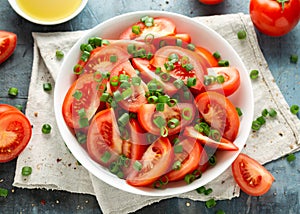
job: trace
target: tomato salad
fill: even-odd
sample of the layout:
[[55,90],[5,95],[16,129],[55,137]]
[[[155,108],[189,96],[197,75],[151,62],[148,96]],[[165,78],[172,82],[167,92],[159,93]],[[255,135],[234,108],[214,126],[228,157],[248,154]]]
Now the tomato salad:
[[152,186],[156,188],[161,188],[169,182],[183,180],[189,183],[200,177],[203,172],[215,162],[214,155],[218,150],[237,151],[238,147],[233,143],[238,134],[239,126],[239,117],[235,107],[227,97],[232,94],[239,88],[240,82],[239,71],[232,66],[220,67],[217,60],[211,52],[204,48],[193,44],[190,35],[185,32],[177,32],[175,24],[167,18],[145,16],[122,32],[119,39],[103,39],[99,37],[93,37],[80,46],[81,56],[74,68],[74,72],[77,78],[68,91],[64,100],[62,110],[65,121],[78,140],[87,150],[91,158],[119,177],[125,179],[127,183],[133,186]]

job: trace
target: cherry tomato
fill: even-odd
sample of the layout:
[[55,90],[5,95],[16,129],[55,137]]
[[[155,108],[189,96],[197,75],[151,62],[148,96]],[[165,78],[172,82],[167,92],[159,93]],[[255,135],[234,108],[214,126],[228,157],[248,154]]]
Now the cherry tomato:
[[238,133],[240,123],[238,114],[235,107],[228,98],[221,94],[216,92],[208,92],[210,91],[199,94],[196,98],[195,101],[199,111],[207,123],[209,123],[212,128],[218,130],[221,135],[228,140],[232,142],[234,141]]
[[29,121],[25,115],[19,111],[13,109],[15,107],[10,107],[14,110],[8,109],[0,114],[0,162],[6,162],[10,161],[14,159],[22,152],[29,142],[31,138],[32,133],[32,129],[31,125]]
[[[84,121],[83,117],[84,118],[88,118],[88,122],[94,115],[98,108],[100,104],[100,98],[105,87],[107,83],[107,78],[96,77],[96,73],[94,74],[85,74],[81,76],[72,84],[67,93],[64,100],[62,108],[62,113],[65,121],[69,127],[77,129],[86,127],[87,124],[80,123]],[[101,73],[98,74],[101,75]]]
[[130,83],[130,87],[126,88],[122,87],[122,83],[119,81],[117,86],[112,86],[112,82],[111,85],[111,89],[114,94],[118,91],[120,94],[125,93],[126,90],[131,90],[131,93],[127,96],[122,98],[122,100],[118,102],[123,109],[133,112],[137,112],[141,105],[145,103],[147,103],[147,99],[145,95],[147,90],[147,86],[142,79],[140,85],[135,85],[131,84],[132,82],[132,78],[137,76],[135,69],[134,69],[129,61],[127,61],[115,67],[111,72],[110,77],[111,79],[117,77],[119,78],[122,74],[128,76],[128,82]]
[[200,0],[198,1],[204,4],[211,5],[218,4],[224,1],[222,0]]
[[204,48],[199,46],[197,46],[195,50],[195,52],[203,57],[209,62],[211,68],[212,67],[216,67],[220,66],[218,64],[218,62],[211,52]]
[[[209,65],[207,61],[199,55],[192,51],[181,47],[171,46],[166,46],[159,49],[155,54],[152,60],[151,59],[151,63],[155,68],[160,67],[163,72],[169,72],[171,76],[177,79],[180,78],[186,83],[188,78],[196,78],[196,85],[190,88],[194,89],[199,92],[203,87],[203,82],[204,76],[207,72]],[[169,66],[169,69],[164,66],[170,62],[170,56],[175,54],[178,56],[178,60],[173,63]]]
[[225,95],[226,96],[228,96],[232,94],[239,88],[240,84],[240,77],[239,72],[236,68],[232,67],[214,67],[209,69],[208,68],[208,73],[211,74],[216,77],[219,76],[223,76],[224,78],[224,82],[222,83],[218,83],[216,82],[212,84],[207,85],[206,88],[207,91],[215,91]]
[[115,114],[112,108],[110,108],[101,111],[95,115],[91,122],[88,132],[87,139],[87,149],[89,154],[92,159],[104,166],[109,166],[113,161],[117,160],[118,156],[122,154],[122,141],[118,127],[116,119]]
[[184,131],[184,135],[198,140],[203,146],[209,146],[209,147],[221,150],[236,151],[238,150],[238,147],[228,140],[224,138],[222,138],[218,141],[210,138],[201,133],[200,133],[193,128],[195,127],[189,126],[187,127],[186,127]]
[[272,36],[281,36],[286,34],[290,32],[297,24],[300,18],[300,0],[286,0],[283,4],[278,1],[272,0],[251,0],[249,9],[251,18],[253,23],[258,30],[267,35]]
[[171,144],[167,138],[160,137],[160,138],[150,145],[142,157],[141,161],[134,163],[139,166],[137,166],[134,171],[131,172],[126,179],[127,183],[133,186],[147,186],[151,184],[159,178],[166,173],[169,168],[173,158],[173,152]]
[[[181,131],[183,131],[184,127],[191,123],[196,116],[195,106],[191,103],[179,103],[171,108],[166,103],[163,111],[156,111],[156,104],[144,104],[139,108],[138,113],[138,119],[142,127],[147,131],[155,135],[161,135],[161,127],[154,122],[157,118],[161,118],[165,123],[161,125],[166,127],[168,131],[168,135],[178,134]],[[173,128],[169,127],[168,124],[173,118],[177,119],[179,122],[177,126]],[[184,117],[183,114],[187,114]]]
[[260,196],[264,194],[269,191],[274,180],[274,178],[272,174],[264,167],[258,162],[252,158],[245,154],[241,153],[240,153],[238,157],[236,159],[232,164],[232,172],[235,180],[241,189],[243,191],[249,195],[254,196]]
[[0,64],[1,64],[12,55],[16,47],[17,41],[17,37],[15,33],[0,30]]
[[179,167],[180,168],[174,169],[168,173],[166,175],[168,179],[169,182],[174,181],[182,180],[185,176],[187,174],[191,173],[198,168],[203,152],[205,152],[200,144],[195,140],[191,138],[186,138],[178,143],[178,144],[174,145],[174,147],[182,147],[182,152],[177,152],[174,154],[174,158],[173,165],[179,162],[181,163]]
[[173,79],[169,81],[162,81],[160,75],[155,73],[155,68],[150,64],[149,60],[145,59],[137,58],[133,58],[132,61],[133,66],[140,71],[140,75],[142,78],[144,80],[148,82],[149,82],[154,79],[156,80],[156,84],[157,82],[163,89],[164,93],[165,93],[171,96],[171,95],[175,94],[178,90],[173,83],[174,79]]
[[[134,24],[129,27],[123,32],[121,34],[119,38],[122,40],[130,40],[134,39],[137,40],[144,40],[148,35],[153,34],[154,38],[166,36],[170,35],[174,35],[176,31],[176,27],[174,23],[170,20],[166,18],[160,18],[158,17],[153,19],[153,25],[148,27],[142,22],[141,21]],[[140,34],[136,34],[132,32],[132,27],[135,26],[139,26],[140,30]]]

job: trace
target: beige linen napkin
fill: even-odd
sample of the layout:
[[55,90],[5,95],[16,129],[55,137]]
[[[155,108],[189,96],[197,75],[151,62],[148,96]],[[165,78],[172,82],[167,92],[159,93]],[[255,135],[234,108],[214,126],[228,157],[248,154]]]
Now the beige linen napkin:
[[[92,194],[96,196],[103,213],[126,213],[135,211],[145,206],[173,196],[163,197],[148,197],[131,194],[111,187],[92,175],[77,163],[76,159],[70,154],[61,137],[54,118],[53,101],[53,92],[43,92],[43,83],[50,82],[54,85],[61,61],[56,60],[55,53],[57,49],[62,50],[66,53],[84,32],[79,32],[39,33],[33,33],[34,41],[34,57],[29,95],[27,104],[26,113],[33,125],[33,134],[31,142],[18,158],[15,176],[13,185],[22,188],[38,188],[63,190],[72,192]],[[257,69],[261,72],[259,79],[253,82],[253,86],[255,101],[255,117],[260,115],[262,109],[275,108],[278,113],[276,119],[268,120],[258,133],[251,133],[243,152],[264,164],[292,152],[299,151],[300,120],[289,112],[289,107],[280,92],[270,72],[258,45],[255,32],[251,21],[248,15],[240,14],[225,15],[206,17],[199,17],[195,19],[209,26],[223,36],[234,48],[239,54],[248,70]],[[194,191],[179,195],[178,197],[204,201],[210,198],[220,199],[229,199],[239,196],[239,189],[232,176],[230,168],[219,177],[205,186],[213,188],[213,193],[208,196],[199,195]],[[30,165],[33,169],[32,174],[27,178],[22,177],[21,170],[24,165]],[[41,126],[47,122],[53,127],[50,135],[41,134]],[[247,32],[247,38],[243,40],[238,40],[236,32],[243,29]]]

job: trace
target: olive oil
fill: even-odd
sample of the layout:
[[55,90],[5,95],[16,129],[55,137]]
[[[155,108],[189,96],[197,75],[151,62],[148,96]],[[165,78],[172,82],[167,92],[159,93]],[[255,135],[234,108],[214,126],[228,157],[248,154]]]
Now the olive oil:
[[82,0],[16,0],[17,3],[23,12],[35,19],[42,21],[57,21],[65,18],[69,16],[74,12],[75,12],[80,5]]

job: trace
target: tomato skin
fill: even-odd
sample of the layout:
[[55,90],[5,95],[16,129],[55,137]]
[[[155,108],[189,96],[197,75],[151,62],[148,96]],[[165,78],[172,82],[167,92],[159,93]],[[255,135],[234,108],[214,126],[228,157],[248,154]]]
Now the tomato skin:
[[181,163],[181,168],[177,170],[173,170],[166,174],[167,177],[169,182],[182,180],[185,176],[187,174],[191,173],[196,169],[197,169],[201,160],[201,158],[203,150],[202,146],[195,140],[191,138],[186,138],[177,144],[178,146],[182,146],[183,150],[184,151],[180,153],[176,153],[174,159],[173,163],[179,160]]
[[240,124],[240,120],[235,107],[228,98],[221,94],[213,91],[209,91],[200,94],[196,97],[195,102],[198,109],[201,115],[202,115],[206,122],[210,124],[210,126],[219,131],[222,137],[232,142],[234,141],[238,133]]
[[207,49],[203,47],[197,46],[195,50],[195,52],[203,57],[207,60],[210,65],[210,67],[216,67],[220,66],[218,64],[218,62],[211,52],[207,50]]
[[[113,109],[109,108],[101,111],[94,116],[92,120],[88,131],[87,138],[87,149],[89,154],[92,159],[104,166],[108,167],[113,161],[117,160],[118,156],[122,153],[122,140],[119,132],[118,127]],[[109,152],[111,156],[107,162],[101,160],[105,152]]]
[[168,171],[173,159],[173,153],[172,146],[170,142],[167,138],[160,137],[160,138],[150,145],[144,154],[140,162],[142,163],[142,167],[140,171],[135,170],[131,172],[126,179],[126,182],[131,185],[138,187],[151,185],[155,181],[163,175]]
[[[150,34],[154,35],[155,38],[160,37],[171,35],[174,35],[176,32],[176,27],[174,23],[170,20],[166,18],[157,17],[155,18],[154,19],[154,25],[150,27],[146,27],[144,23],[140,22],[138,22],[132,25],[125,30],[121,33],[119,38],[122,40],[134,40],[132,39],[139,40],[144,40],[146,36]],[[132,26],[137,24],[140,28],[141,33],[137,35],[132,32]]]
[[264,167],[258,162],[252,158],[245,154],[241,153],[239,155],[234,162],[233,162],[231,167],[234,178],[237,183],[242,190],[244,192],[252,196],[260,196],[264,194],[269,191],[274,180],[274,178],[272,174]]
[[213,5],[218,4],[224,1],[222,0],[200,0],[198,1],[204,4],[211,5]]
[[0,115],[5,112],[9,110],[14,111],[20,112],[19,109],[18,109],[15,107],[8,104],[0,104]]
[[17,41],[17,35],[11,32],[7,32],[7,31],[0,30],[0,64],[1,64],[9,58],[13,53],[16,47]]
[[205,87],[207,91],[214,91],[226,95],[224,96],[229,96],[231,95],[239,88],[240,84],[240,77],[239,72],[236,68],[232,67],[216,67],[212,68],[209,68],[208,71],[209,73],[211,70],[214,75],[215,76],[222,75],[224,78],[224,83],[220,84],[217,83],[211,84]]
[[[104,88],[107,83],[107,78],[103,78],[101,82],[97,82],[94,77],[94,74],[84,74],[77,79],[71,86],[68,91],[65,97],[62,107],[62,113],[65,121],[67,125],[71,128],[77,129],[82,128],[79,123],[79,118],[78,110],[83,108],[85,111],[89,121],[93,116],[97,110],[100,104],[100,98],[104,89]],[[79,90],[82,96],[79,100],[73,96]]]
[[0,116],[0,162],[6,162],[10,161],[14,159],[22,152],[29,142],[31,138],[32,134],[32,128],[29,120],[24,114],[17,110],[8,110],[1,113]]
[[291,0],[284,3],[284,9],[282,9],[282,5],[276,1],[272,0],[251,0],[250,2],[249,11],[251,19],[256,28],[263,33],[270,36],[282,36],[290,32],[297,24],[300,18],[300,0]]

